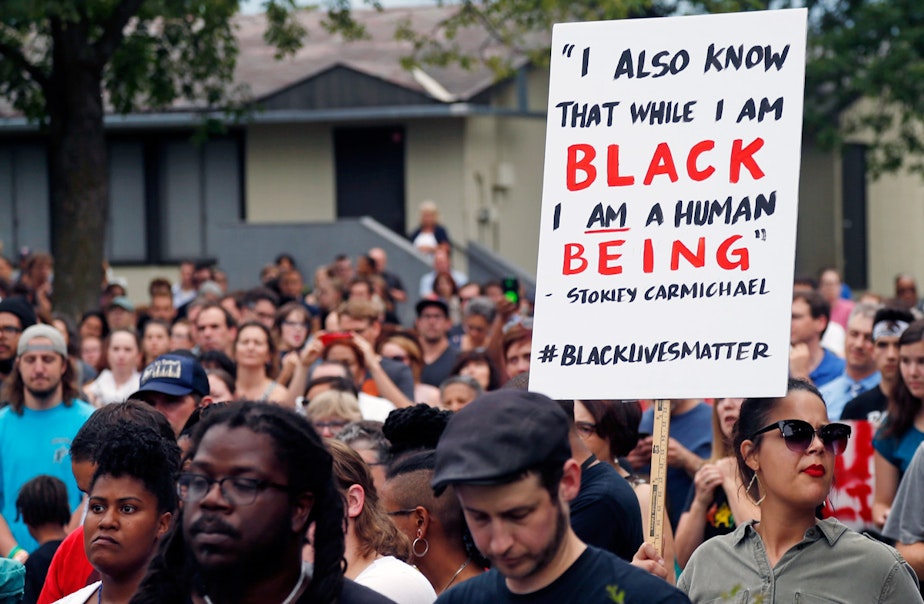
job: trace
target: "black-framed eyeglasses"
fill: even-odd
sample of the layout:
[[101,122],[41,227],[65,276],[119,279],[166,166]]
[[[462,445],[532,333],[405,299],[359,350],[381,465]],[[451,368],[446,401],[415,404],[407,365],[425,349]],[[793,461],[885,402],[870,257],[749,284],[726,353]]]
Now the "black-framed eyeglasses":
[[254,503],[259,493],[268,488],[274,488],[289,493],[289,486],[265,480],[234,476],[229,476],[219,479],[215,479],[201,474],[191,473],[181,473],[177,481],[177,493],[180,499],[185,502],[196,502],[204,498],[211,489],[213,485],[217,483],[220,491],[225,500],[234,505],[249,505]]
[[0,326],[0,333],[10,336],[14,336],[18,334],[22,333],[23,329],[13,326],[7,325],[5,326]]
[[392,511],[385,512],[389,516],[393,516],[410,515],[416,513],[416,508],[411,509],[403,509]]
[[598,425],[593,423],[580,421],[575,421],[575,427],[579,434],[584,437],[588,437],[596,433]]
[[840,455],[845,451],[852,427],[841,423],[830,423],[816,430],[813,426],[804,420],[790,419],[778,421],[757,431],[750,438],[778,429],[787,447],[792,451],[802,453],[808,449],[817,434],[826,449],[830,450],[836,455]]

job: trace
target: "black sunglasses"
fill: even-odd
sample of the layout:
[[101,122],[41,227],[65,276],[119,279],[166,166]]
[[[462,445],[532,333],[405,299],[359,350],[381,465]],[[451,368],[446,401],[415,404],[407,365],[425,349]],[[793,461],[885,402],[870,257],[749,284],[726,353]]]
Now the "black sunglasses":
[[788,448],[795,452],[805,452],[810,446],[814,438],[817,434],[826,449],[830,450],[836,455],[840,455],[845,451],[848,439],[851,433],[851,427],[841,423],[830,423],[816,430],[806,421],[794,419],[777,421],[753,433],[751,440],[758,435],[778,429]]

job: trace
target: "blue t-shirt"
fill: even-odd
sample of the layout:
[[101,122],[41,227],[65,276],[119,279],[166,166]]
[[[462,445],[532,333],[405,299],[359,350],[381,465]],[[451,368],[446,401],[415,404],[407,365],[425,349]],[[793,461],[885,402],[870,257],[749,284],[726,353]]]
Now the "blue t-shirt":
[[889,462],[899,468],[902,476],[907,469],[918,447],[924,440],[924,433],[912,426],[902,437],[889,437],[885,438],[881,436],[881,428],[873,440],[873,447],[878,452]]
[[25,482],[41,474],[51,475],[62,480],[67,487],[69,502],[72,510],[77,509],[82,497],[72,472],[70,460],[70,443],[82,425],[95,409],[86,402],[74,399],[69,406],[63,404],[41,411],[23,408],[20,416],[9,406],[0,410],[0,492],[0,512],[8,524],[16,541],[29,553],[38,547],[21,518],[17,520],[15,503],[20,489]]
[[824,353],[823,359],[815,369],[808,376],[814,384],[818,388],[840,376],[844,372],[845,366],[845,360],[839,357],[827,349],[823,349]]
[[[710,456],[712,444],[712,406],[700,402],[693,409],[681,414],[671,415],[669,435],[704,460]],[[668,513],[672,528],[676,530],[676,526],[683,511],[693,480],[683,468],[668,467],[666,492]],[[651,407],[643,413],[639,429],[640,433],[653,433],[654,409]],[[641,473],[649,473],[651,467],[640,469]]]

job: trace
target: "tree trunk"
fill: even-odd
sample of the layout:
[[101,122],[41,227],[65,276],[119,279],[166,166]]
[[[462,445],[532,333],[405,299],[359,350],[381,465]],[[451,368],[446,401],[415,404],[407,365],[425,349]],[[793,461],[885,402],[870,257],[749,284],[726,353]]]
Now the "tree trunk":
[[55,310],[78,318],[82,312],[97,307],[103,275],[104,246],[109,205],[109,191],[107,151],[104,129],[102,95],[102,68],[86,56],[86,44],[80,40],[80,32],[65,30],[55,36],[54,67],[46,97],[49,118],[48,166],[51,185],[52,248],[55,264],[53,301]]

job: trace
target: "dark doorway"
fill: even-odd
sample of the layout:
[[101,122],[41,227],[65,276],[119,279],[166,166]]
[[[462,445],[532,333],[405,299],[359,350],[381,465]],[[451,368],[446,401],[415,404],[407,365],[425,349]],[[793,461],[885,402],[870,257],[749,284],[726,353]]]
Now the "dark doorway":
[[399,234],[405,235],[405,129],[399,125],[390,127],[340,128],[334,130],[337,212],[338,218],[370,216]]
[[865,146],[857,144],[844,145],[842,157],[843,213],[844,281],[857,289],[864,289],[868,287],[867,244],[866,150]]

